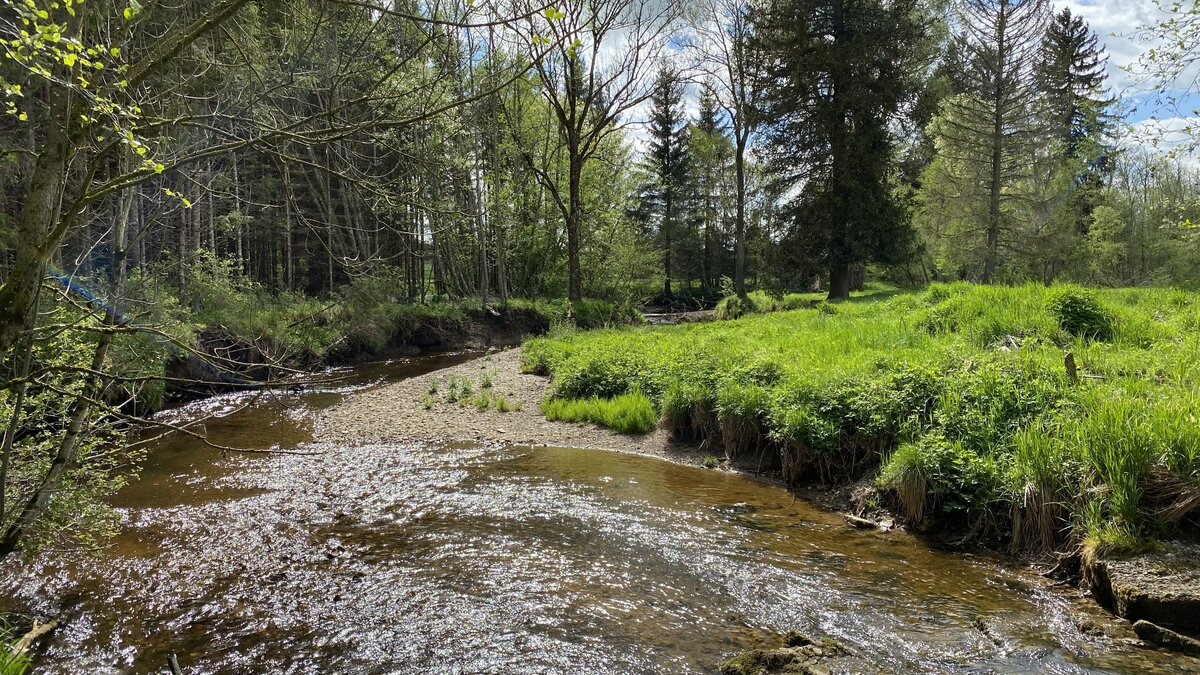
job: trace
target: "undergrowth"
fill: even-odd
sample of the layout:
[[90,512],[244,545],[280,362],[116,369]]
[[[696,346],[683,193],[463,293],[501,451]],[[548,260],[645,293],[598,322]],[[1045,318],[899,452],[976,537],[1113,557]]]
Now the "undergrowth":
[[992,287],[956,284],[932,286],[921,292],[870,297],[772,314],[755,313],[730,322],[557,334],[525,343],[524,368],[553,376],[552,397],[545,410],[606,422],[592,410],[634,391],[675,434],[724,448],[728,460],[753,463],[770,454],[788,482],[841,482],[875,473],[888,498],[915,524],[960,528],[970,537],[1020,548],[1051,548],[1073,539],[1121,549],[1182,529],[1195,529],[1200,515],[1200,295],[1168,289],[1088,290],[1071,286]]

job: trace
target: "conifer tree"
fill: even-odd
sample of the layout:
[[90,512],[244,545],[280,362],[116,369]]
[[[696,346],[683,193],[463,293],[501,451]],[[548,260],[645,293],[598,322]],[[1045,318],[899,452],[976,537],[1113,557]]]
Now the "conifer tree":
[[653,182],[644,195],[652,215],[656,219],[663,252],[664,295],[672,295],[673,260],[677,244],[678,224],[682,221],[680,200],[687,169],[686,122],[682,107],[683,85],[678,73],[665,64],[659,71],[651,100],[652,107],[649,124],[650,141],[648,155],[648,168],[653,177]]
[[1030,218],[1038,174],[1035,163],[1045,144],[1047,128],[1037,115],[1040,93],[1034,71],[1046,25],[1047,0],[963,0],[958,7],[960,31],[955,37],[957,53],[966,69],[966,77],[960,79],[963,92],[946,100],[934,125],[939,156],[922,182],[935,186],[933,191],[924,195],[926,211],[942,222],[938,226],[957,252],[977,250],[977,271],[962,272],[985,283],[992,281],[1011,234]]
[[[917,44],[926,30],[913,0],[780,0],[758,16],[757,27],[766,55],[764,66],[770,86],[766,91],[767,153],[782,194],[792,195],[785,207],[792,260],[802,265],[820,266],[829,272],[829,298],[849,297],[852,266],[870,262],[892,262],[909,251],[911,226],[893,185],[895,144],[890,122],[916,88],[910,78]],[[807,270],[791,270],[805,277]]]
[[1104,86],[1107,78],[1105,67],[1107,60],[1097,38],[1082,17],[1073,14],[1069,8],[1063,8],[1051,21],[1042,40],[1041,57],[1036,70],[1036,76],[1053,128],[1053,135],[1060,139],[1068,156],[1074,158],[1079,156],[1081,139],[1095,138],[1106,131],[1111,124],[1111,115],[1107,112],[1113,101],[1105,95]]

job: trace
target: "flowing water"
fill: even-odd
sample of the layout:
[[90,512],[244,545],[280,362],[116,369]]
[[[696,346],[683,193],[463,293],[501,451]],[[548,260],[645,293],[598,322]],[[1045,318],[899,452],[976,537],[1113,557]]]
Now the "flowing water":
[[837,517],[796,499],[782,488],[744,476],[597,450],[440,444],[351,447],[311,443],[313,412],[364,385],[413,375],[465,359],[465,353],[358,367],[341,385],[248,402],[246,395],[217,397],[174,412],[178,420],[202,414],[225,415],[206,425],[215,442],[245,447],[311,449],[317,455],[222,455],[184,437],[158,441],[142,478],[114,498],[125,524],[114,546],[97,555],[48,552],[0,571],[0,603],[64,617],[41,663],[44,672],[162,672],[167,654],[176,653],[186,673],[581,672],[713,672],[721,659],[748,647],[776,644],[788,629],[834,637],[880,672],[1161,672],[1200,671],[1200,661],[1136,646],[1128,629],[1070,590],[1057,589],[1025,568],[1007,566],[992,556],[939,552],[905,534],[852,531]]

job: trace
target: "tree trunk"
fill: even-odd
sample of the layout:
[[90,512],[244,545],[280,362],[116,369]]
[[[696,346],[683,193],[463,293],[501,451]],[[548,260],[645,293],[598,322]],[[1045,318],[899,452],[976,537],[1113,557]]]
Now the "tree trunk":
[[581,185],[583,160],[578,153],[578,148],[572,148],[570,152],[569,167],[569,212],[566,220],[568,259],[568,300],[575,302],[582,300],[580,259],[579,229],[582,218],[582,200]]
[[664,242],[663,256],[664,264],[664,295],[669,298],[672,294],[672,268],[671,264],[672,260],[672,200],[670,193],[670,189],[668,186],[665,200],[663,217],[661,226]]
[[24,206],[15,228],[13,262],[7,281],[0,289],[0,353],[8,354],[21,336],[42,279],[44,265],[58,248],[58,241],[49,241],[53,229],[58,222],[65,184],[70,142],[67,132],[68,102],[59,87],[53,87],[50,104],[52,118],[46,125],[46,134],[33,169]]
[[1004,142],[1003,109],[1005,96],[1004,77],[1006,58],[1005,32],[1006,28],[1006,14],[1002,12],[997,29],[997,64],[992,103],[994,107],[991,147],[991,173],[989,181],[989,200],[986,242],[986,255],[984,269],[980,280],[984,283],[992,283],[998,260],[998,246],[1001,224],[1002,154]]
[[830,268],[830,284],[827,300],[846,299],[850,297],[850,290],[852,278],[851,267],[849,264],[836,262],[832,262]]
[[745,159],[747,140],[743,132],[739,132],[736,147],[735,159],[736,187],[735,253],[735,266],[734,289],[737,295],[744,298],[747,294],[745,279],[746,257],[746,216],[745,212],[746,194]]

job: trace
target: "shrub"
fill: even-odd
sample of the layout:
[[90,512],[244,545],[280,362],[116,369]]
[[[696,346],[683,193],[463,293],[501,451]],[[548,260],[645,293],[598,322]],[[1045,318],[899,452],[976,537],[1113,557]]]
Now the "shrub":
[[1048,309],[1062,330],[1076,337],[1103,341],[1112,340],[1115,325],[1115,318],[1111,312],[1104,308],[1093,293],[1080,288],[1068,287],[1055,292],[1048,301]]

